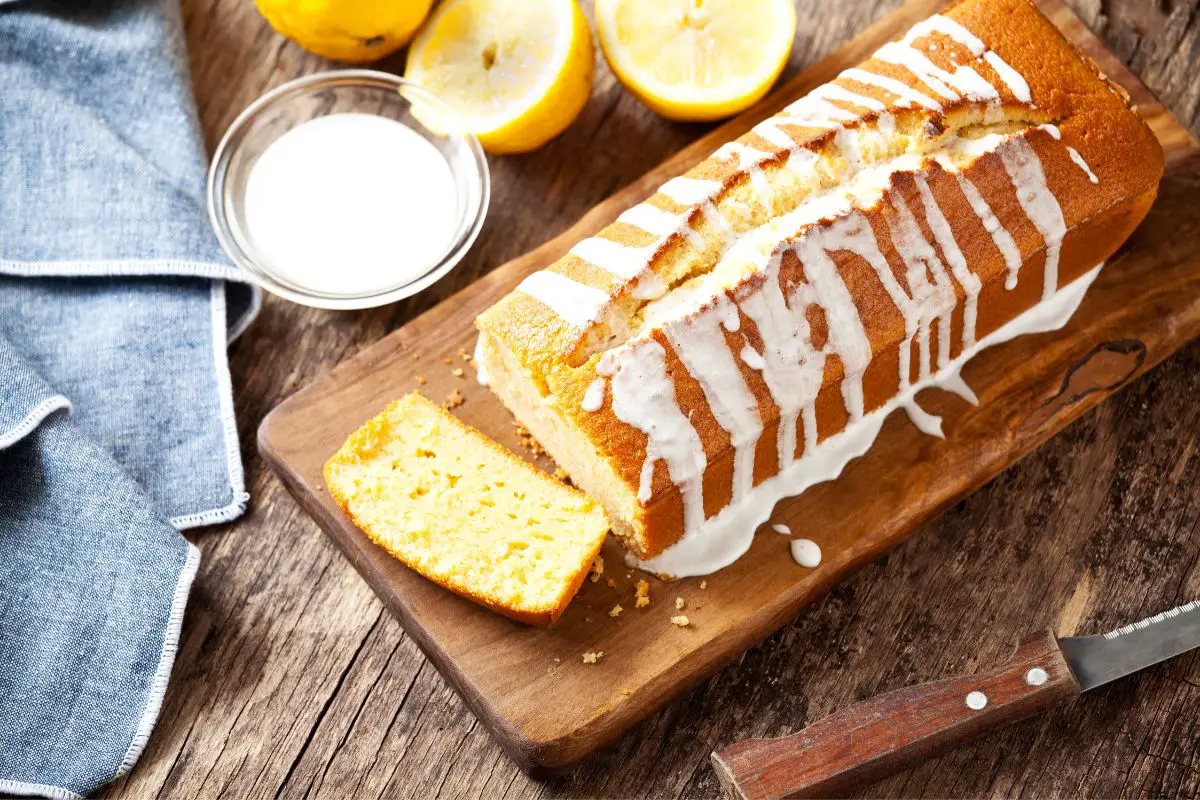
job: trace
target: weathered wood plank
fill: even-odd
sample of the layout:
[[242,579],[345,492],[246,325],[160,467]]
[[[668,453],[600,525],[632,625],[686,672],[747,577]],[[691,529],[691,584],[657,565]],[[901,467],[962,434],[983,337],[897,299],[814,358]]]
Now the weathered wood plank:
[[[204,553],[167,699],[151,744],[133,774],[110,789],[113,797],[263,795],[375,797],[438,787],[448,796],[714,795],[718,789],[706,762],[708,750],[741,737],[782,734],[871,693],[977,666],[972,659],[998,658],[1030,624],[1056,624],[1067,605],[1066,627],[1094,632],[1200,594],[1200,458],[1195,449],[1200,423],[1200,345],[1176,356],[808,610],[774,636],[570,775],[549,784],[532,784],[498,751],[445,685],[370,592],[247,447],[264,412],[295,389],[490,269],[568,226],[587,208],[707,130],[658,120],[617,88],[601,63],[595,92],[583,116],[560,140],[529,156],[492,160],[496,200],[479,242],[459,269],[424,295],[390,308],[354,313],[317,312],[269,299],[259,320],[232,352],[238,415],[253,502],[251,514],[237,524],[194,536]],[[1200,795],[1200,657],[1190,656],[1096,692],[1079,703],[953,753],[873,788],[872,795]],[[267,88],[327,64],[274,35],[246,0],[184,0],[189,49],[206,140],[211,148],[239,109]],[[1070,2],[1194,133],[1200,134],[1200,15],[1197,0],[1074,0]],[[798,0],[801,29],[789,68],[792,73],[832,50],[899,0],[835,3]],[[436,760],[427,749],[438,739],[441,753],[466,736],[465,758]]]

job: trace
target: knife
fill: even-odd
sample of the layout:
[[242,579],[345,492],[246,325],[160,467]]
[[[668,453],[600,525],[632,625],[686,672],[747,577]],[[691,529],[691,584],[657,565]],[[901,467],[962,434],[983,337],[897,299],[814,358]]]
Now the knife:
[[712,754],[712,764],[725,791],[733,798],[825,797],[838,796],[875,781],[973,737],[1023,719],[1080,694],[1200,646],[1200,601],[1195,601],[1102,635],[1057,638],[1047,629],[1025,639],[1006,663],[989,672],[921,684],[883,694],[850,706],[788,737],[744,740]]

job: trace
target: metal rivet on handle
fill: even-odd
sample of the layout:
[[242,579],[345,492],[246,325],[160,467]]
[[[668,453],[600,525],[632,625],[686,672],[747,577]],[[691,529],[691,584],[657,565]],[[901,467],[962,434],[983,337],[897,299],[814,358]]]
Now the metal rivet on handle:
[[967,707],[973,710],[982,710],[988,704],[988,698],[982,691],[971,691],[966,697],[966,703]]
[[1033,667],[1025,674],[1025,682],[1031,686],[1040,686],[1046,683],[1048,679],[1048,673],[1043,668],[1037,667]]

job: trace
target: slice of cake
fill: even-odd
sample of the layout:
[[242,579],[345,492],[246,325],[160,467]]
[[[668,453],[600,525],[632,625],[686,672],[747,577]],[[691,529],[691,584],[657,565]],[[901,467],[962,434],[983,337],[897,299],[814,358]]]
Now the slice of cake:
[[610,527],[604,509],[592,499],[544,474],[418,394],[412,392],[355,431],[325,466],[325,480],[331,496],[369,538],[423,576],[465,597],[519,621],[543,627],[557,621],[587,575]]

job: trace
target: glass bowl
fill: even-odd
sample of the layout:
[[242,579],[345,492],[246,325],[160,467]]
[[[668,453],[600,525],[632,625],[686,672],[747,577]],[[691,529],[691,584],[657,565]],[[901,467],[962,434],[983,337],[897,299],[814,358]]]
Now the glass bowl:
[[[454,130],[452,113],[433,93],[391,74],[368,70],[346,70],[314,74],[294,80],[261,96],[234,120],[216,149],[208,179],[208,209],[213,226],[223,250],[251,280],[272,293],[301,304],[329,309],[355,309],[385,305],[416,294],[448,273],[463,257],[482,228],[490,197],[490,181],[486,158],[474,136]],[[257,249],[245,223],[245,191],[250,172],[265,149],[291,129],[318,117],[348,112],[373,114],[400,122],[432,144],[446,160],[454,182],[456,202],[454,231],[441,255],[427,265],[397,271],[410,277],[371,292],[339,294],[299,285],[282,273]],[[397,259],[403,259],[403,251],[397,250]]]

